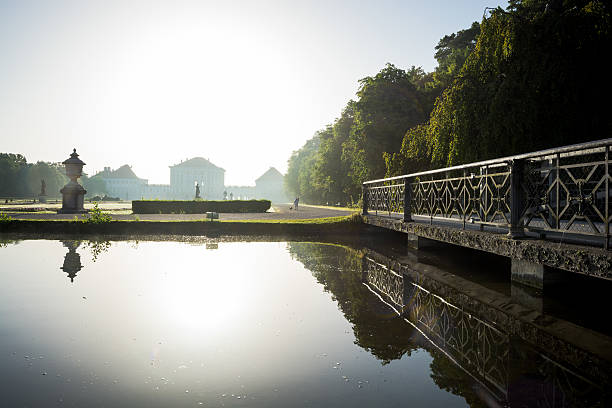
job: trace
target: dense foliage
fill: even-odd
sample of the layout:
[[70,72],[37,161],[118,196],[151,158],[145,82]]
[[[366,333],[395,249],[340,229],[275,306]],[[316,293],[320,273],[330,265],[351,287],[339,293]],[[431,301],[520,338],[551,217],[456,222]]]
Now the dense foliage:
[[[41,192],[42,179],[45,181],[47,197],[57,197],[61,196],[60,189],[69,181],[65,174],[64,166],[60,164],[44,162],[40,161],[36,163],[28,163],[25,157],[20,154],[4,153],[0,153],[0,197],[5,198],[26,198],[37,197]],[[89,197],[98,194],[102,195],[107,193],[104,181],[95,176],[90,178],[84,175],[80,180],[86,190]]]
[[[295,175],[286,179],[287,189],[311,202],[348,203],[357,200],[363,180],[414,172],[609,137],[612,130],[612,118],[606,112],[612,84],[604,79],[607,67],[602,58],[611,41],[611,4],[600,0],[511,0],[507,9],[491,9],[481,23],[442,38],[434,50],[438,66],[431,74],[415,66],[405,71],[388,63],[376,76],[361,79],[356,101],[350,101],[341,117],[295,152],[289,162],[289,174]],[[294,181],[300,179],[299,187]]]
[[213,201],[203,201],[153,200],[136,200],[132,202],[132,210],[134,214],[202,214],[208,212],[231,213],[261,213],[266,212],[270,207],[272,203],[268,200],[247,200]]
[[389,314],[389,309],[364,286],[362,279],[362,254],[356,250],[350,248],[316,243],[288,242],[288,249],[292,258],[302,263],[305,267],[323,287],[325,291],[330,293],[346,319],[351,325],[354,333],[356,345],[371,353],[383,366],[406,355],[410,356],[416,346],[410,335],[412,330],[397,315]]
[[31,163],[27,163],[26,159],[22,154],[0,153],[0,197],[28,197],[37,196],[41,191],[41,180],[45,181],[47,195],[54,196],[59,196],[59,190],[67,183],[68,179],[64,174],[63,169],[54,164],[43,162]]

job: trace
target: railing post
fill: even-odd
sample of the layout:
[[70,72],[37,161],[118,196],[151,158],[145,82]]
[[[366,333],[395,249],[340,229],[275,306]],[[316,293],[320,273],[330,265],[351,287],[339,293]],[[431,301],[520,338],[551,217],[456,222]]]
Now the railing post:
[[411,214],[411,185],[410,180],[407,176],[405,179],[404,177],[404,210],[403,208],[404,216],[404,222],[410,222],[412,221]]
[[367,215],[368,213],[368,209],[367,190],[367,186],[364,184],[362,184],[362,213],[363,215]]
[[524,160],[514,160],[510,161],[510,229],[508,235],[515,240],[525,236],[524,231],[524,227],[521,222],[521,218],[524,208],[524,191],[521,186],[524,181]]
[[609,211],[610,189],[609,180],[610,176],[609,169],[609,153],[610,147],[606,145],[605,150],[605,202],[605,232],[604,249],[609,250],[609,239],[610,235],[609,224]]

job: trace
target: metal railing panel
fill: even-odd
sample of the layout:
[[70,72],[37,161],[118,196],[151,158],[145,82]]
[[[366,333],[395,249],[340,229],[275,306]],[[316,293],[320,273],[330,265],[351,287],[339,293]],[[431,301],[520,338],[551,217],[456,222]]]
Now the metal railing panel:
[[460,223],[464,229],[468,223],[504,228],[514,237],[521,237],[524,231],[537,232],[543,239],[548,234],[570,234],[575,237],[599,237],[607,250],[609,245],[610,233],[609,223],[612,218],[610,185],[609,154],[612,139],[597,141],[446,168],[363,182],[364,213],[371,211],[378,215],[397,216],[403,214],[405,221],[411,221],[411,215],[429,217],[430,221],[443,220]]

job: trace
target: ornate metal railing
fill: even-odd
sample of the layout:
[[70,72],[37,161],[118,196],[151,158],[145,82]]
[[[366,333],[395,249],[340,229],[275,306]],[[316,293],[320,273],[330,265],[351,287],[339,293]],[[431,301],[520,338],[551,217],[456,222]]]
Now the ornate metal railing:
[[552,233],[595,239],[608,249],[610,238],[611,200],[609,158],[612,139],[597,141],[458,166],[370,181],[363,183],[363,213],[400,217],[407,222],[412,221],[414,216],[428,217],[432,224],[436,219],[460,223],[464,229],[468,223],[507,229],[510,235],[516,238],[524,237],[525,231],[535,232],[543,238]]

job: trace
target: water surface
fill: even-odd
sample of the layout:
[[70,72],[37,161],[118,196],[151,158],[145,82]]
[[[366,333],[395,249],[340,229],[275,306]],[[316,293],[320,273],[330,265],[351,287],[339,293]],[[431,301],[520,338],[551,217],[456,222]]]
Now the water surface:
[[492,258],[466,259],[464,252],[455,257],[450,250],[388,255],[367,248],[300,242],[274,242],[78,241],[31,240],[5,243],[0,250],[0,375],[5,406],[117,406],[356,407],[607,406],[610,375],[607,359],[595,350],[612,345],[605,335],[513,303],[511,286],[504,273],[492,274],[491,269],[503,269],[506,261]]
[[330,274],[351,276],[343,290],[358,291],[355,307],[376,327],[355,327],[360,323],[347,321],[335,297],[288,249],[287,243],[227,243],[200,245],[177,242],[145,242],[79,243],[40,240],[20,242],[0,249],[0,375],[5,406],[250,406],[399,406],[409,399],[414,406],[466,406],[464,399],[438,387],[430,375],[431,354],[406,344],[391,345],[370,333],[396,320],[390,310],[373,296],[362,298],[367,289],[360,284],[360,258],[340,247],[332,247],[320,261]]

